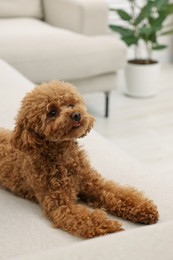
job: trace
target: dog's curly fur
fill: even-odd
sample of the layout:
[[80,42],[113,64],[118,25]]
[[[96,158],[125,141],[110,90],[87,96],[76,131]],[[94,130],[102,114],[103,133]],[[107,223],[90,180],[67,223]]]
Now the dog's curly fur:
[[[67,83],[56,81],[42,84],[26,95],[22,102],[16,121],[16,125],[13,132],[3,129],[0,130],[0,185],[21,197],[38,202],[46,215],[50,219],[54,226],[75,235],[89,238],[123,230],[120,223],[117,221],[107,218],[105,211],[133,222],[137,222],[147,224],[152,224],[158,221],[158,212],[155,205],[141,193],[133,188],[120,186],[114,182],[103,179],[100,175],[91,165],[85,153],[75,139],[85,136],[93,126],[94,118],[89,115],[82,99],[75,87]],[[84,203],[89,205],[90,203],[99,209],[92,210],[85,206]]]

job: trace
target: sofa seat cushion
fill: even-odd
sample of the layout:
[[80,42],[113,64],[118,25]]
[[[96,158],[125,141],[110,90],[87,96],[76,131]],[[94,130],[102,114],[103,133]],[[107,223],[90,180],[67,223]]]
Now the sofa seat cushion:
[[[88,240],[84,240],[70,235],[58,229],[52,228],[51,224],[46,218],[38,205],[29,201],[20,198],[1,188],[0,189],[0,259],[13,259],[20,260],[58,259],[65,260],[70,259],[74,260],[79,259],[107,259],[112,260],[116,259],[129,260],[151,260],[155,259],[160,260],[165,260],[172,259],[172,246],[173,223],[172,219],[173,213],[173,194],[172,190],[173,174],[165,172],[164,176],[158,172],[152,173],[145,169],[137,162],[117,147],[115,147],[96,132],[92,131],[89,135],[84,138],[80,139],[80,143],[86,150],[93,166],[106,178],[111,179],[123,185],[130,185],[144,191],[148,197],[152,198],[158,206],[160,217],[159,222],[155,225],[147,226],[136,224],[120,219],[126,231]],[[6,63],[0,60],[0,127],[14,128],[13,116],[15,116],[20,105],[20,102],[24,95],[35,86],[19,73],[12,68]],[[44,250],[50,250],[45,252]]]
[[42,9],[42,5],[41,0],[4,0],[0,0],[0,16],[1,18],[20,17],[29,17],[42,18],[43,16]]
[[97,75],[115,72],[124,66],[126,55],[126,49],[124,45],[120,40],[113,36],[85,36],[62,29],[51,26],[41,21],[30,18],[18,18],[14,19],[0,19],[0,43],[1,41],[0,55],[3,59],[10,63],[32,81],[37,83],[54,79],[70,80],[91,77]]
[[12,129],[14,128],[14,118],[16,117],[16,113],[18,110],[20,106],[20,102],[27,92],[29,92],[33,87],[33,83],[32,83],[1,59],[0,60],[0,127]]

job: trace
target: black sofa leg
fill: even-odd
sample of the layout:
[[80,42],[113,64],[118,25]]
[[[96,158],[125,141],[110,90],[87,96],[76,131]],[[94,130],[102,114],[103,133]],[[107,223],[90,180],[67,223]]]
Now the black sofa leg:
[[109,115],[109,100],[110,92],[105,92],[105,117],[107,118]]

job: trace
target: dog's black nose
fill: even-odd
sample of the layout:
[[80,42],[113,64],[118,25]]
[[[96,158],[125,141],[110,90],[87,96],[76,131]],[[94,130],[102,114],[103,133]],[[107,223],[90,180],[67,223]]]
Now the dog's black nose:
[[75,121],[79,122],[81,120],[81,116],[79,112],[75,112],[73,113],[72,113],[71,117],[73,121]]

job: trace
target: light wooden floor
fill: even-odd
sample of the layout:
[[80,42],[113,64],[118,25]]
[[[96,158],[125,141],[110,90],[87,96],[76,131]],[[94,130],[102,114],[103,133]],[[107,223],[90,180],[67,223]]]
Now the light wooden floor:
[[117,90],[111,94],[110,115],[108,119],[103,118],[104,110],[104,105],[103,107],[104,97],[102,93],[86,95],[85,99],[88,106],[89,110],[96,118],[95,129],[117,146],[135,158],[153,172],[152,171],[165,173],[169,171],[173,172],[173,65],[164,65],[161,70],[160,77],[159,93],[154,97],[141,99],[131,98],[124,95],[123,92],[125,81],[124,82],[123,72],[120,73]]

